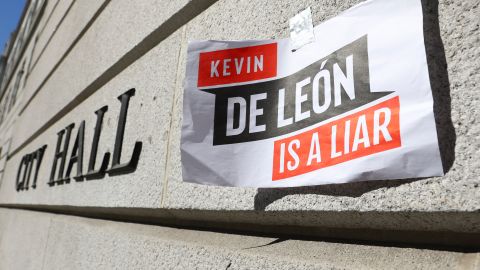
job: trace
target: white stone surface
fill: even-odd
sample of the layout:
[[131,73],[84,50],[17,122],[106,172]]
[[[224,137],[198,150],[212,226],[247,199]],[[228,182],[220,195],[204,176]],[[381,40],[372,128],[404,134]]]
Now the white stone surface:
[[[480,233],[480,192],[479,165],[480,155],[479,96],[476,87],[480,81],[478,16],[480,7],[474,0],[460,2],[440,1],[437,12],[435,1],[423,1],[425,16],[425,36],[431,81],[436,103],[435,110],[441,147],[447,173],[444,177],[395,181],[382,181],[300,188],[278,189],[227,188],[201,186],[182,182],[179,145],[183,86],[187,41],[195,39],[247,39],[280,38],[288,36],[288,19],[309,5],[312,9],[315,25],[338,14],[359,1],[293,1],[280,3],[275,1],[219,1],[157,45],[144,37],[167,24],[181,26],[168,19],[180,9],[185,2],[153,3],[143,0],[139,2],[112,1],[105,9],[48,81],[17,121],[13,145],[14,150],[46,123],[49,127],[8,160],[0,192],[0,204],[21,206],[36,205],[46,208],[55,206],[59,209],[75,206],[87,214],[94,207],[110,209],[123,208],[122,215],[126,218],[142,213],[147,219],[153,211],[157,216],[202,222],[213,221],[240,225],[247,224],[320,228],[342,228],[405,231]],[[132,174],[54,187],[47,186],[58,131],[73,122],[78,126],[81,120],[86,119],[86,146],[90,145],[95,119],[94,111],[104,105],[109,105],[97,160],[102,157],[103,152],[112,150],[119,106],[116,97],[132,87],[137,89],[136,96],[132,98],[125,136],[124,156],[129,158],[134,141],[141,140],[144,144],[138,170]],[[45,143],[49,143],[38,181],[40,186],[35,190],[16,192],[14,186],[18,162],[24,154],[31,152]],[[155,47],[136,61],[136,51],[143,48]],[[85,157],[89,156],[89,147],[85,147]],[[76,128],[72,135],[71,148],[76,132]]]
[[[113,65],[119,61],[125,54],[136,46],[149,34],[182,8],[190,2],[186,0],[178,1],[146,0],[136,1],[120,0],[110,2],[60,64],[57,69],[45,83],[31,102],[22,113],[17,122],[16,129],[16,135],[13,139],[12,151],[14,151],[50,120],[68,105],[72,106],[91,84],[95,81],[96,85],[92,86],[94,91],[106,81],[98,78]],[[64,48],[63,42],[59,41],[49,45],[53,54],[59,47]],[[39,63],[37,68],[40,70],[47,69]],[[31,115],[43,115],[38,119],[33,119]],[[26,91],[37,91],[34,85]],[[28,98],[24,98],[24,104],[28,103]],[[77,15],[69,16],[80,16],[81,12]],[[32,83],[38,87],[38,83]],[[38,75],[41,79],[45,77]],[[32,96],[26,93],[27,97]],[[32,73],[32,77],[36,76]]]
[[[60,0],[54,0],[52,1],[46,1],[47,5],[46,5],[44,13],[40,20],[39,24],[33,38],[36,40],[35,49],[32,55],[32,67],[42,53],[53,37],[57,32],[61,26],[73,6],[74,0],[68,0],[64,1]],[[67,46],[70,44],[65,44],[63,45]],[[81,23],[78,27],[82,26]]]
[[[477,109],[480,97],[473,86],[480,83],[478,57],[473,56],[479,49],[479,28],[473,24],[480,7],[473,1],[467,1],[457,5],[443,0],[439,6],[440,33],[442,40],[436,34],[435,13],[435,3],[424,0],[426,42],[432,86],[437,104],[435,110],[443,153],[447,169],[453,158],[453,166],[444,177],[415,180],[382,181],[300,188],[278,189],[227,188],[204,186],[181,182],[180,139],[182,96],[183,90],[180,86],[176,91],[173,126],[169,158],[167,192],[164,196],[164,207],[170,209],[198,209],[224,211],[233,210],[246,210],[273,211],[274,219],[264,218],[254,221],[286,225],[300,224],[307,226],[388,228],[386,229],[455,230],[466,232],[479,232],[480,224],[480,195],[479,162],[480,156],[479,125],[475,121],[480,115]],[[270,1],[238,1],[233,4],[229,1],[220,1],[188,23],[181,59],[185,61],[186,40],[207,39],[234,39],[277,38],[287,35],[288,18],[303,8],[311,6],[313,12],[314,24],[333,16],[357,1],[329,2],[324,3],[308,1],[280,4]],[[441,46],[442,41],[445,45],[446,59],[449,69],[444,71]],[[449,121],[449,110],[450,105],[456,131]],[[229,21],[229,27],[217,27],[224,21]],[[183,77],[185,64],[181,64],[180,81]],[[448,84],[447,72],[452,83]],[[192,219],[196,213],[188,213]],[[462,212],[466,215],[451,215]],[[448,90],[452,96],[450,103]],[[266,11],[259,14],[256,10]],[[218,215],[217,219],[222,219],[222,215]]]
[[1,209],[0,212],[0,269],[43,269],[43,259],[45,255],[47,242],[49,237],[49,232],[51,220],[51,215],[30,214],[26,212]]
[[29,100],[38,90],[58,63],[62,61],[63,56],[91,19],[95,13],[104,2],[96,0],[84,0],[82,1],[61,1],[53,13],[52,21],[47,24],[35,47],[32,64],[21,105],[23,110],[23,108]]
[[[71,112],[58,121],[49,129],[31,143],[19,154],[12,156],[6,167],[4,181],[0,191],[0,202],[5,203],[116,207],[146,207],[155,208],[160,206],[162,191],[162,183],[166,161],[166,145],[171,116],[170,114],[175,86],[176,63],[178,58],[179,49],[176,45],[181,41],[180,33],[175,33],[96,92]],[[143,141],[143,147],[137,171],[133,173],[112,177],[107,176],[103,179],[78,182],[72,179],[70,184],[51,187],[47,185],[52,167],[58,132],[70,124],[76,123],[70,139],[68,156],[69,160],[80,121],[86,120],[83,171],[86,173],[96,118],[94,111],[108,104],[108,110],[105,115],[97,156],[97,169],[106,151],[113,153],[120,103],[116,98],[131,88],[136,88],[135,96],[130,100],[122,154],[122,162],[130,158],[135,141]],[[44,144],[48,144],[40,169],[37,189],[20,192],[15,192],[15,182],[18,166],[23,155],[34,151]],[[161,64],[162,62],[173,64],[173,68],[169,65]],[[72,175],[76,175],[76,167],[73,168]],[[138,121],[143,118],[148,121]]]
[[317,241],[285,239],[230,234],[108,221],[19,210],[9,210],[2,208],[0,212],[0,260],[0,269],[143,269],[388,269],[474,269],[480,265],[480,255],[476,253],[464,253],[421,249],[333,243]]

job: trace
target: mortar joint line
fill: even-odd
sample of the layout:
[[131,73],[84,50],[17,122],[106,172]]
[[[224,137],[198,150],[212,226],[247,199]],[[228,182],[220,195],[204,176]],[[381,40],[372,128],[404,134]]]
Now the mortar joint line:
[[[161,199],[161,205],[162,209],[164,207],[165,197],[167,196],[168,186],[168,170],[170,163],[170,158],[171,152],[170,150],[172,138],[172,132],[174,120],[175,115],[174,114],[175,104],[177,99],[182,93],[183,89],[180,85],[179,81],[183,81],[179,77],[179,73],[181,68],[181,64],[182,50],[184,50],[184,46],[180,46],[177,56],[177,66],[175,74],[175,88],[171,106],[170,111],[170,127],[169,125],[167,144],[166,157],[164,171],[164,175],[162,192]],[[181,44],[183,44],[186,38],[186,30],[187,26],[185,24],[182,29]],[[180,86],[181,90],[177,90]]]

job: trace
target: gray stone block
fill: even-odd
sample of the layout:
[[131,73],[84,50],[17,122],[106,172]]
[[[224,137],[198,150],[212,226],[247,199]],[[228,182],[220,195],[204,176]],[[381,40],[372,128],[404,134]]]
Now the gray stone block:
[[0,227],[3,231],[1,256],[7,260],[0,260],[0,268],[5,269],[230,269],[411,269],[475,269],[480,263],[479,253],[467,253],[421,249],[362,245],[275,238],[230,234],[108,221],[27,211],[0,209]]
[[[26,58],[32,57],[30,69],[28,72],[28,79],[21,97],[22,102],[20,106],[23,108],[42,86],[54,70],[56,65],[62,62],[63,58],[75,44],[77,38],[88,25],[89,21],[94,19],[95,13],[101,8],[105,1],[96,1],[88,0],[79,2],[61,1],[60,2],[52,15],[52,20],[40,34],[38,42],[34,45],[33,41],[29,44],[33,47],[34,53],[32,56],[27,53]],[[37,32],[41,30],[40,27]]]
[[0,269],[43,269],[42,265],[46,250],[45,250],[49,235],[51,216],[38,214],[27,214],[26,212],[1,209],[0,212]]
[[[58,64],[56,69],[48,79],[42,84],[40,89],[34,86],[27,88],[31,94],[27,94],[22,104],[26,107],[16,122],[15,136],[12,142],[12,151],[16,151],[21,146],[25,146],[26,141],[38,136],[38,132],[45,130],[61,116],[65,110],[69,111],[86,97],[87,97],[109,80],[112,72],[117,74],[138,58],[139,55],[126,55],[130,51],[139,46],[141,41],[154,30],[169,20],[171,16],[189,4],[188,0],[166,2],[155,0],[131,1],[111,1],[86,31],[71,50]],[[58,47],[64,48],[61,41],[50,44],[50,50],[56,51]],[[33,119],[31,115],[42,115],[41,119]],[[38,69],[50,69],[43,67],[39,62]],[[38,75],[41,79],[45,77]],[[150,44],[150,48],[154,47]]]
[[[0,189],[0,202],[4,204],[45,205],[71,205],[75,206],[156,208],[160,206],[163,187],[162,183],[166,161],[166,148],[171,116],[170,110],[172,106],[179,49],[176,45],[181,41],[181,33],[175,33],[98,90],[94,94],[56,122],[47,130],[30,143],[20,152],[10,158],[5,169],[4,181]],[[141,155],[137,170],[132,173],[95,180],[86,180],[78,182],[71,178],[71,183],[52,187],[47,185],[51,173],[57,139],[57,133],[72,123],[76,124],[71,134],[67,159],[70,158],[78,128],[82,120],[86,120],[83,170],[84,174],[87,169],[96,118],[95,111],[108,104],[108,110],[105,114],[97,155],[97,170],[105,152],[113,153],[120,103],[116,98],[131,88],[136,88],[135,96],[130,100],[124,137],[121,162],[125,162],[132,154],[134,144],[137,140],[143,143]],[[33,152],[44,144],[48,144],[40,168],[36,189],[17,192],[15,186],[18,168],[23,155]],[[77,174],[76,166],[74,166],[71,177]]]
[[57,0],[53,1],[47,1],[45,9],[42,17],[39,22],[38,27],[34,34],[34,41],[33,41],[35,48],[33,52],[31,52],[32,60],[32,64],[37,61],[40,55],[53,36],[58,32],[58,29],[61,25],[71,9],[74,2],[73,0],[62,1]]
[[[381,240],[477,245],[480,231],[479,153],[478,98],[475,87],[480,82],[478,58],[479,43],[478,4],[472,0],[456,3],[449,1],[423,1],[425,20],[425,36],[430,76],[435,102],[435,111],[441,151],[446,175],[435,178],[369,182],[296,188],[268,189],[212,187],[181,182],[180,139],[183,87],[187,41],[197,39],[245,39],[282,38],[288,35],[288,18],[311,5],[315,24],[332,17],[360,1],[293,1],[288,3],[269,1],[224,1],[213,5],[181,28],[176,29],[210,4],[174,2],[167,7],[142,0],[137,6],[129,2],[114,1],[108,5],[17,121],[12,154],[7,163],[0,191],[0,204],[68,212],[74,208],[77,214],[107,216],[111,214],[118,218],[165,223],[282,233]],[[141,140],[144,144],[138,170],[132,174],[50,188],[46,184],[50,173],[57,132],[72,122],[78,126],[82,119],[87,120],[86,142],[91,142],[95,117],[92,111],[109,104],[97,161],[105,151],[112,151],[119,104],[115,97],[135,86],[137,92],[131,103],[123,153],[130,155],[134,141]],[[45,144],[49,145],[38,181],[41,185],[35,191],[16,192],[14,188],[17,167],[22,156]],[[127,28],[133,35],[120,36]],[[138,11],[144,19],[137,21]]]
[[[478,163],[479,157],[478,124],[473,120],[480,116],[475,104],[479,99],[474,87],[480,80],[478,59],[479,39],[478,17],[479,7],[475,1],[467,1],[457,4],[446,1],[423,1],[426,46],[431,83],[435,99],[435,111],[443,162],[447,172],[444,177],[390,181],[379,181],[311,187],[275,189],[227,188],[204,186],[181,182],[180,141],[182,88],[177,88],[176,93],[168,172],[167,192],[164,207],[168,209],[182,209],[219,211],[214,220],[254,223],[355,228],[370,228],[394,230],[408,230],[480,232],[480,213],[479,168]],[[236,39],[277,38],[287,36],[287,19],[309,5],[313,11],[314,24],[336,15],[356,2],[349,1],[338,3],[306,1],[284,4],[268,1],[241,1],[234,4],[229,1],[220,1],[188,24],[185,43],[189,40],[202,39]],[[180,218],[205,219],[204,213],[178,212]],[[239,210],[243,212],[231,215],[219,213]],[[228,27],[219,27],[223,21],[230,21]]]

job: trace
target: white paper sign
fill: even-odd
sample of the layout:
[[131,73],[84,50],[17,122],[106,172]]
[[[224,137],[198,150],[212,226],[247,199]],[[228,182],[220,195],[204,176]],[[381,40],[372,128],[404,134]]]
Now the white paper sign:
[[315,27],[315,41],[294,52],[291,51],[290,40],[222,41],[197,41],[189,43],[187,60],[181,150],[184,181],[210,185],[262,187],[281,187],[315,185],[371,180],[413,178],[443,175],[433,112],[433,103],[424,47],[421,0],[373,0],[362,3]]

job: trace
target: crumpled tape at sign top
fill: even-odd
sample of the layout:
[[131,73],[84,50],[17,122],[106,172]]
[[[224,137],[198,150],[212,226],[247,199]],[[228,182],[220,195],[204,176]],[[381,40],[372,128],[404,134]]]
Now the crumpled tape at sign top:
[[305,45],[311,43],[315,41],[311,11],[310,6],[308,8],[302,11],[298,14],[291,18],[289,21],[290,28],[291,48],[294,51],[299,49]]

